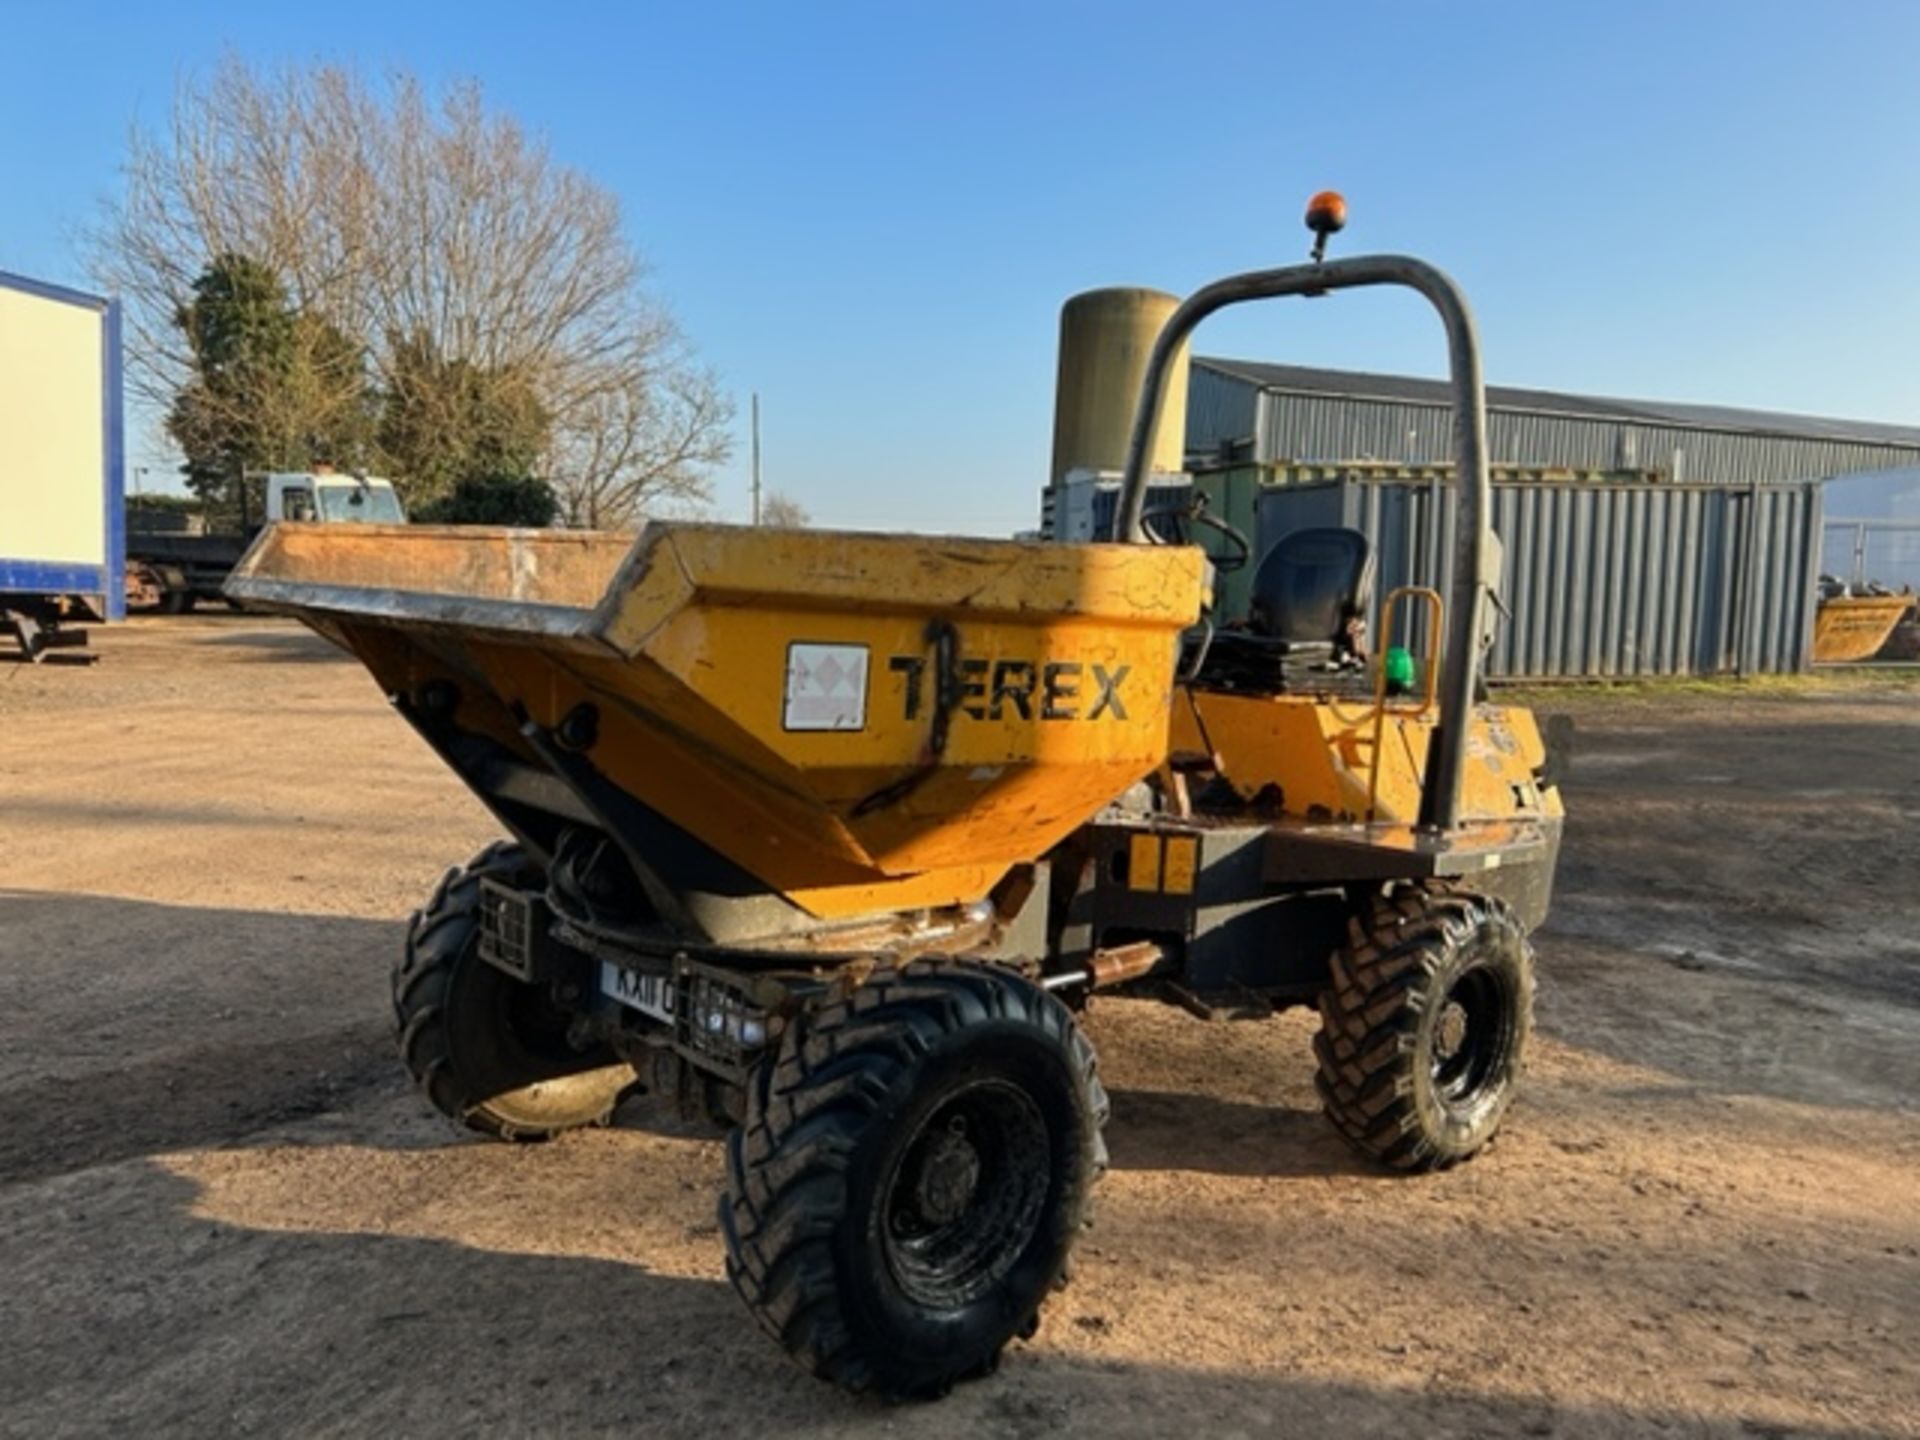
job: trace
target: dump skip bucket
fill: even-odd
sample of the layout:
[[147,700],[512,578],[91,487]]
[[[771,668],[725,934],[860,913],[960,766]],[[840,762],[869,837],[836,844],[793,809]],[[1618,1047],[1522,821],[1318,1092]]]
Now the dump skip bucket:
[[[277,525],[264,533],[235,572],[227,593],[250,604],[293,614],[353,652],[485,800],[525,834],[529,811],[586,813],[684,851],[825,917],[953,903],[983,896],[1014,864],[1034,860],[1163,759],[1179,633],[1198,617],[1204,561],[1197,549],[1033,543],[655,523],[638,536],[468,528]],[[547,803],[556,779],[580,804]],[[542,769],[546,791],[525,782],[528,767]],[[688,856],[658,856],[668,871]]]
[[1898,624],[1915,603],[1912,595],[1838,597],[1821,601],[1817,612],[1814,635],[1813,660],[1817,663],[1849,662],[1871,659],[1882,649]]

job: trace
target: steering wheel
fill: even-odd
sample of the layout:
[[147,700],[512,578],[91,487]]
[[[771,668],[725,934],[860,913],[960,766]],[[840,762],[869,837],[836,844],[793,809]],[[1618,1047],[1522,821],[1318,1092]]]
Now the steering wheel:
[[[1230,548],[1227,554],[1209,557],[1216,572],[1224,574],[1240,570],[1250,562],[1252,553],[1251,543],[1243,533],[1227,522],[1209,513],[1205,496],[1198,496],[1190,501],[1170,502],[1146,509],[1141,520],[1149,543],[1157,545],[1194,545],[1192,527],[1196,525],[1223,536]],[[1171,535],[1156,528],[1155,522],[1167,522]]]

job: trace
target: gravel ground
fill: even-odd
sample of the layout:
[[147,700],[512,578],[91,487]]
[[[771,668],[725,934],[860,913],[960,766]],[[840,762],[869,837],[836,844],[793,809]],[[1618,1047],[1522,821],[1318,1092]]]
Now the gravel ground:
[[1143,1002],[1099,1001],[1089,1021],[1115,1101],[1113,1160],[1074,1282],[996,1374],[933,1406],[891,1407],[846,1398],[788,1367],[724,1286],[714,1212],[720,1146],[630,1105],[615,1128],[524,1150],[461,1139],[422,1109],[390,1056],[384,978],[408,912],[444,869],[493,838],[491,821],[385,706],[361,670],[295,628],[240,616],[138,622],[96,633],[97,667],[0,665],[0,1078],[14,1098],[0,1148],[0,1434],[739,1434],[1037,1437],[1044,1435],[1920,1435],[1920,690],[1549,696],[1581,726],[1556,918],[1540,936],[1542,1033],[1526,1094],[1493,1150],[1455,1173],[1407,1181],[1356,1164],[1313,1108],[1306,1017],[1212,1026]]

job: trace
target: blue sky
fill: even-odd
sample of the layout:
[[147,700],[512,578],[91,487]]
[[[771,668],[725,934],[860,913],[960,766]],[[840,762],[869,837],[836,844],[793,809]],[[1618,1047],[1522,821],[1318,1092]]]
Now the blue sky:
[[[1326,184],[1347,192],[1355,218],[1335,250],[1408,249],[1450,268],[1474,297],[1494,382],[1920,422],[1920,3],[1206,4],[363,5],[317,5],[17,6],[0,34],[0,267],[72,284],[85,278],[75,232],[113,189],[128,127],[161,122],[175,84],[232,51],[259,61],[322,59],[480,80],[491,98],[620,195],[657,290],[732,391],[762,395],[767,478],[829,524],[1003,532],[1031,525],[1047,462],[1058,305],[1072,291],[1110,283],[1188,290],[1218,274],[1302,257],[1301,202]],[[1202,330],[1201,350],[1277,360],[1436,374],[1442,352],[1435,324],[1410,297],[1364,295],[1238,311]],[[745,443],[715,486],[720,514],[745,511]]]

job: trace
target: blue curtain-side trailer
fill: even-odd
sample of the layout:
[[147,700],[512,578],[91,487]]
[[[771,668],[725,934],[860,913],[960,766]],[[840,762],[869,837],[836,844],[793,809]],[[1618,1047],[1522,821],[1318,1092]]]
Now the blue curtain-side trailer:
[[125,611],[124,430],[119,302],[0,271],[0,640],[11,636],[28,659],[37,660],[49,649],[85,644],[86,636],[73,622],[119,620]]

